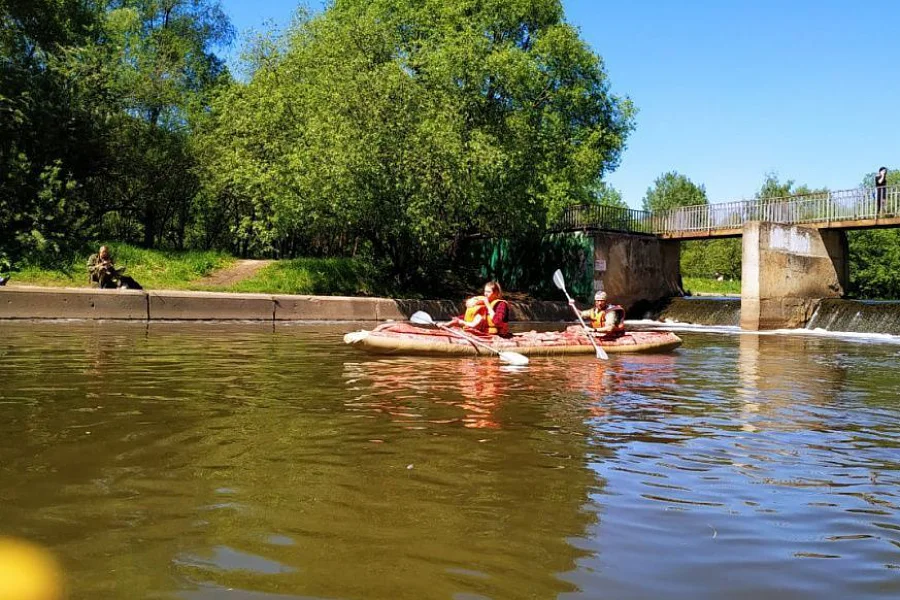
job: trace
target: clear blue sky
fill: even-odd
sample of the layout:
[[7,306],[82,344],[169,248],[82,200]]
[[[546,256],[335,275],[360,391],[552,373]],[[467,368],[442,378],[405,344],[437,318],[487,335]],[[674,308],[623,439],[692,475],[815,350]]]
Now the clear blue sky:
[[[856,187],[864,175],[882,166],[900,169],[900,79],[895,74],[900,64],[900,38],[894,29],[900,15],[900,2],[885,0],[862,2],[830,0],[755,1],[707,0],[700,1],[604,2],[597,0],[563,0],[568,21],[579,28],[584,39],[603,57],[614,93],[630,96],[639,110],[636,127],[618,169],[607,177],[631,206],[638,208],[649,184],[664,171],[675,170],[706,186],[711,203],[752,197],[768,171],[809,186],[839,189]],[[280,25],[288,23],[297,4],[296,0],[222,0],[238,31],[261,26],[267,19]],[[308,4],[318,8],[322,3],[314,0]]]

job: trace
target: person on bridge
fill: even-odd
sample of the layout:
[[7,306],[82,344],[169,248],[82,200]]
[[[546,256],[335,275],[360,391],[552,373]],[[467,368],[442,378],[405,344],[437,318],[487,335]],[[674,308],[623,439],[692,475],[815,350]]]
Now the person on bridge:
[[879,214],[884,212],[886,196],[887,178],[887,171],[886,167],[881,167],[875,177],[877,208]]
[[483,296],[477,296],[470,298],[466,301],[466,313],[462,316],[453,318],[449,325],[471,330],[481,334],[496,335],[506,338],[511,337],[509,326],[509,312],[508,303],[502,299],[502,290],[498,282],[490,281],[484,285]]
[[[599,290],[594,297],[595,303],[593,308],[581,311],[582,318],[587,319],[590,327],[604,338],[613,339],[624,335],[625,331],[624,321],[625,317],[625,309],[618,305],[609,304],[607,293]],[[570,300],[570,305],[575,306],[574,300]]]

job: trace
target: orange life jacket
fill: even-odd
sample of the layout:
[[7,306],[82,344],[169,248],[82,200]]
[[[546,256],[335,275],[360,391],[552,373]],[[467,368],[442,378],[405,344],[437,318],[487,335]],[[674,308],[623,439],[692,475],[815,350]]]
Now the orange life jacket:
[[[507,321],[496,323],[495,324],[489,314],[487,314],[486,319],[488,326],[488,333],[505,337],[509,336],[510,334],[509,326]],[[496,299],[490,303],[492,309],[495,309],[499,302],[506,302],[501,299]],[[507,308],[507,316],[508,314],[508,306]]]
[[[484,304],[484,296],[475,296],[466,301],[466,311],[464,316],[465,322],[471,322],[475,319],[477,315],[482,315],[482,320],[473,329],[480,332],[494,335],[509,336],[509,327],[507,322],[498,323],[494,323],[489,314]],[[489,303],[493,310],[499,302],[506,302],[500,298]]]
[[606,316],[607,312],[611,311],[615,312],[617,318],[615,326],[609,333],[611,335],[619,336],[625,333],[624,321],[626,316],[624,308],[618,305],[608,305],[606,309],[598,311],[595,307],[591,309],[589,315],[591,322],[591,326],[596,329],[600,329],[604,327],[606,323]]

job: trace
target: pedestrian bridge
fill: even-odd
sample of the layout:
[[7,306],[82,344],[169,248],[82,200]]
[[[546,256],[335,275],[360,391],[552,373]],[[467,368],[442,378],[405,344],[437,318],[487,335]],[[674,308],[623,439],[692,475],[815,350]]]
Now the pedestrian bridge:
[[678,208],[664,211],[652,212],[608,206],[569,206],[552,226],[553,231],[610,231],[652,234],[664,239],[690,240],[741,236],[744,224],[752,222],[767,222],[785,225],[804,225],[818,229],[862,229],[900,226],[900,186],[884,187],[881,200],[873,187],[776,198],[758,199]]
[[679,255],[681,241],[733,237],[742,237],[741,326],[747,330],[803,327],[822,298],[842,297],[849,281],[849,253],[846,230],[873,228],[900,227],[900,186],[877,189],[867,188],[678,208],[659,212],[651,212],[607,206],[580,206],[567,208],[550,229],[556,232],[589,232],[594,241],[593,272],[595,289],[605,289],[629,306],[681,293]]

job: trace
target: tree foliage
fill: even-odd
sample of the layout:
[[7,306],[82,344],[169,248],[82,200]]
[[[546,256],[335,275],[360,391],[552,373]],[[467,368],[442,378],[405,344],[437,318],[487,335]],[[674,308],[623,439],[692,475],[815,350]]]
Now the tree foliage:
[[763,202],[786,198],[794,196],[803,196],[828,192],[827,188],[813,189],[806,185],[802,185],[796,186],[794,180],[781,181],[777,173],[767,173],[764,181],[760,188],[755,195],[756,199]]
[[381,259],[397,282],[410,282],[451,261],[464,238],[479,235],[514,237],[536,232],[565,206],[588,202],[595,181],[616,165],[633,122],[631,102],[612,95],[601,61],[564,20],[560,3],[554,0],[488,1],[476,4],[462,0],[339,0],[319,16],[302,16],[283,42],[263,43],[251,61],[256,68],[248,85],[236,84],[214,101],[211,119],[200,140],[205,185],[202,194],[221,238],[235,240],[253,251],[286,254],[364,250]]
[[687,177],[675,171],[671,171],[660,175],[648,189],[642,203],[644,210],[655,212],[675,208],[709,204],[704,185],[695,184]]
[[205,103],[205,94],[224,73],[219,59],[211,52],[213,45],[227,42],[230,29],[217,2],[209,0],[0,0],[0,199],[0,260],[17,263],[27,258],[64,262],[64,254],[105,232],[121,233],[124,239],[142,238],[147,245],[163,242],[177,245],[183,240],[196,182],[188,143],[190,115]]
[[626,209],[630,208],[624,200],[620,191],[614,187],[602,181],[597,181],[590,191],[590,196],[591,204],[606,206],[613,206],[619,208]]

